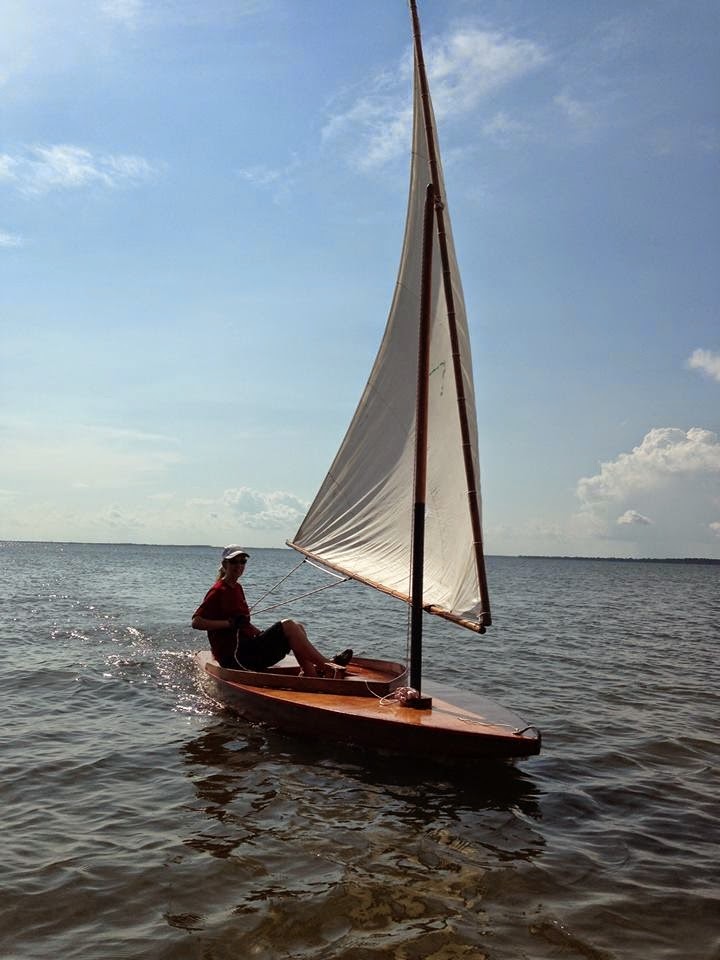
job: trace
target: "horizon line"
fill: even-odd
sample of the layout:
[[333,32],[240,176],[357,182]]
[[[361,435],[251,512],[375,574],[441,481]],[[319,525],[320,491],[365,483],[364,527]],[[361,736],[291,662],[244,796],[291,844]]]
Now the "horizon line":
[[[513,554],[487,553],[486,558],[511,559],[532,559],[627,562],[670,563],[697,563],[720,564],[720,558],[693,556],[637,557],[597,555],[563,554]],[[0,538],[0,547],[6,544],[17,544],[93,546],[119,546],[209,549],[223,549],[223,545],[206,544],[156,543],[129,541],[85,541],[63,540],[58,541],[42,539],[32,540],[18,540],[10,538]],[[289,546],[248,546],[247,550],[293,550]]]

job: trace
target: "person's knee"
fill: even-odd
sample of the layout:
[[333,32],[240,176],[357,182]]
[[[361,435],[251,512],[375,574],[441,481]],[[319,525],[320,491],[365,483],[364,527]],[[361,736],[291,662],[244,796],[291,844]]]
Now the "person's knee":
[[291,619],[285,619],[281,621],[283,629],[286,634],[301,635],[305,633],[303,625]]

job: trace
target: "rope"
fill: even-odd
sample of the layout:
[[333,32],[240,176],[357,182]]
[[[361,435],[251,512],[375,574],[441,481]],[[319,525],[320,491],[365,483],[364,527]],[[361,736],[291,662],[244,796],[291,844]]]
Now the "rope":
[[364,680],[365,687],[371,696],[378,700],[380,706],[388,706],[393,703],[397,702],[404,706],[411,700],[419,698],[420,694],[412,688],[408,687],[400,687],[388,694],[381,696],[374,691],[367,680]]
[[294,566],[290,572],[283,577],[272,587],[263,594],[250,608],[252,610],[270,594],[279,587],[281,583],[285,583],[305,562],[304,557],[300,562]]
[[381,698],[380,699],[380,705],[387,705],[393,702],[398,702],[403,706],[407,705],[409,701],[420,699],[420,693],[412,687],[399,687],[391,693]]
[[[342,583],[349,581],[350,577],[346,577],[341,580],[331,583],[325,585],[303,594],[284,600],[272,605],[263,608],[259,610],[255,609],[257,604],[252,608],[255,613],[262,613],[273,610],[303,598],[308,597],[333,587],[337,586]],[[272,590],[270,590],[256,603],[260,603]]]

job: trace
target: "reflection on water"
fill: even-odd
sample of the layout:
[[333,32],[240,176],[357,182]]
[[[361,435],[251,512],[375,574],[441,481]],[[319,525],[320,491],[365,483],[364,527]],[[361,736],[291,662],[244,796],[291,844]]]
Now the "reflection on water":
[[[226,906],[241,923],[257,956],[275,956],[283,943],[290,953],[321,950],[340,940],[345,951],[368,950],[412,943],[423,958],[453,946],[437,956],[471,956],[478,936],[478,920],[488,891],[512,881],[513,872],[529,868],[543,854],[544,840],[534,825],[539,815],[537,791],[530,776],[508,765],[478,769],[418,769],[417,762],[366,754],[358,750],[292,740],[230,717],[205,724],[200,734],[179,748],[202,815],[186,844],[194,850],[225,862],[224,877],[231,873],[234,904]],[[167,922],[207,929],[212,919],[194,911]]]
[[[191,776],[199,796],[203,797],[208,783],[223,784],[223,789],[234,789],[229,785],[238,775],[263,763],[272,767],[284,778],[298,768],[306,769],[308,775],[326,775],[341,784],[351,781],[381,793],[383,800],[395,800],[405,805],[408,820],[420,825],[438,814],[446,815],[448,809],[505,810],[516,808],[528,817],[539,817],[538,792],[530,772],[509,763],[455,764],[449,765],[369,752],[351,746],[287,737],[229,714],[220,721],[208,724],[201,734],[181,747],[182,760],[193,768]],[[196,776],[195,766],[205,766],[224,771],[204,779]]]

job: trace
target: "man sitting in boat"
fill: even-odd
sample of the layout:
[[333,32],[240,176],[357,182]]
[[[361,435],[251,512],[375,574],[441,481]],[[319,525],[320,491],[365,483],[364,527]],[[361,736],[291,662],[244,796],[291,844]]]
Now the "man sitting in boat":
[[304,674],[311,677],[332,677],[351,660],[353,653],[350,649],[338,655],[330,662],[310,643],[303,625],[289,619],[277,622],[264,631],[251,624],[249,608],[242,588],[238,581],[245,571],[249,554],[242,547],[230,545],[223,550],[217,579],[192,617],[192,628],[199,630],[206,630],[213,656],[221,667],[233,669],[265,670],[281,660],[292,651]]

